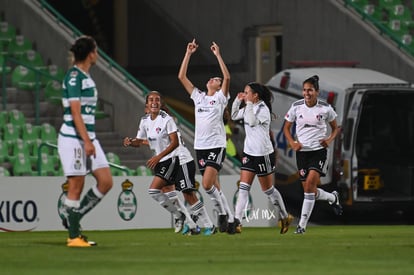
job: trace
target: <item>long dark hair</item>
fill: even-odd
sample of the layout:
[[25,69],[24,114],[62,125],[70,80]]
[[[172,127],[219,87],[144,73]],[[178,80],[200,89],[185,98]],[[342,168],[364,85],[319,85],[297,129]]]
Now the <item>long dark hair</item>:
[[306,83],[308,83],[312,85],[313,85],[314,88],[317,92],[319,89],[319,79],[318,75],[315,75],[307,79],[303,82],[303,86]]
[[94,51],[97,47],[96,41],[90,36],[80,36],[70,48],[70,52],[72,52],[74,60],[74,62],[77,62],[84,61],[90,53]]
[[269,109],[269,110],[272,115],[272,107],[273,95],[269,89],[265,86],[259,83],[255,82],[251,82],[247,84],[252,90],[253,92],[258,94],[259,99],[263,100]]

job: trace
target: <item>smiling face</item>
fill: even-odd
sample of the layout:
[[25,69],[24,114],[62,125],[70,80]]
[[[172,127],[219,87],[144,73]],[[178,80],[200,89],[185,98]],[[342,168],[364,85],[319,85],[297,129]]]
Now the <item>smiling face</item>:
[[161,96],[156,92],[151,92],[147,95],[146,104],[146,110],[150,113],[152,118],[155,118],[159,113],[161,109]]
[[319,94],[319,90],[315,90],[314,86],[310,83],[307,82],[303,84],[303,95],[305,102],[306,105],[310,107],[314,106],[316,104],[318,95]]

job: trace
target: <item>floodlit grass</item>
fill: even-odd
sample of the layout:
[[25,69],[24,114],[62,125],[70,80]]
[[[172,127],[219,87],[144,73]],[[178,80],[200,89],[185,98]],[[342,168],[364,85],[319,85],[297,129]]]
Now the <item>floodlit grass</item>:
[[90,239],[98,242],[99,246],[88,248],[69,248],[64,245],[67,237],[66,232],[32,232],[0,233],[0,274],[112,274],[273,274],[413,274],[414,266],[414,226],[395,226],[310,226],[305,235],[294,235],[294,227],[285,235],[279,235],[279,229],[271,228],[244,228],[242,234],[232,235],[221,233],[211,236],[184,236],[165,229],[114,231],[96,231],[84,232]]

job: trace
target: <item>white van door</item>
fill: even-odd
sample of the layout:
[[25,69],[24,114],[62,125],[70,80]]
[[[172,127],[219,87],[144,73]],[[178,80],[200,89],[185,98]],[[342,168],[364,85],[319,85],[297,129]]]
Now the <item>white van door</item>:
[[361,103],[365,90],[356,91],[349,105],[349,106],[346,118],[345,127],[343,130],[343,143],[342,148],[344,164],[344,169],[345,183],[349,190],[352,190],[352,199],[353,201],[357,200],[358,196],[358,159],[355,150],[356,135],[358,127],[360,110],[361,108]]

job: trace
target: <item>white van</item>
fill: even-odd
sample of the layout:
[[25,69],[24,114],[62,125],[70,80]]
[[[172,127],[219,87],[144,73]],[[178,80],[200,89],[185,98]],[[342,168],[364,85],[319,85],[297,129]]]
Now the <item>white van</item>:
[[[313,75],[319,75],[320,92],[319,97],[332,105],[338,115],[337,122],[341,129],[341,133],[329,149],[329,168],[327,176],[321,179],[321,184],[330,184],[326,187],[338,190],[345,205],[351,206],[358,202],[408,202],[411,206],[414,201],[414,88],[407,82],[379,72],[367,69],[349,67],[345,68],[335,67],[329,68],[310,67],[287,69],[279,73],[270,79],[267,85],[273,93],[273,113],[278,116],[272,124],[272,129],[277,143],[278,153],[276,184],[289,184],[298,180],[296,165],[295,154],[289,146],[283,133],[284,117],[292,102],[302,98],[302,82]],[[292,135],[294,135],[295,127],[292,127]]]

